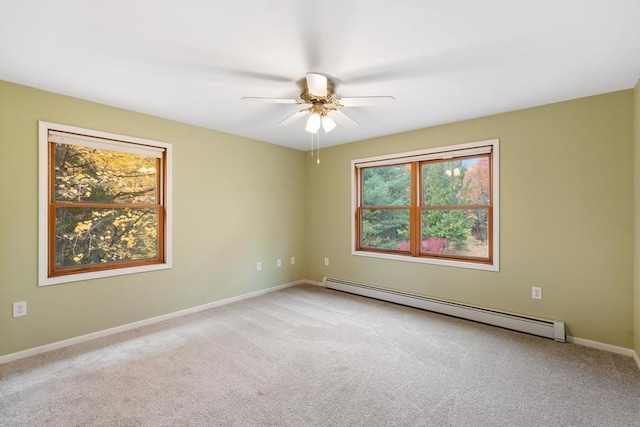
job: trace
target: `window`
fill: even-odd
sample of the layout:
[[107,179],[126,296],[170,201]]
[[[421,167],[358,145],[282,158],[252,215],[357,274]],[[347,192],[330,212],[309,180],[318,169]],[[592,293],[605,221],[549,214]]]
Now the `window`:
[[160,269],[170,267],[170,179],[171,145],[163,143],[50,123],[40,122],[40,168],[39,187],[40,209],[40,285],[45,285]]
[[498,140],[492,140],[441,148],[352,161],[353,171],[353,254],[358,255],[498,271]]

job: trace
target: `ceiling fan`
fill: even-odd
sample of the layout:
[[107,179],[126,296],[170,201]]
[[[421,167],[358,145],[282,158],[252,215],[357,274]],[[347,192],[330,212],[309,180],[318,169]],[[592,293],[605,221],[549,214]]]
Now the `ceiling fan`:
[[301,94],[299,99],[279,98],[246,97],[241,98],[244,100],[271,103],[296,104],[305,105],[306,107],[296,112],[279,122],[279,126],[285,126],[309,115],[305,128],[308,133],[317,134],[321,126],[327,134],[339,124],[347,128],[353,128],[359,125],[353,120],[340,110],[344,107],[356,107],[380,105],[391,103],[396,99],[391,96],[340,97],[335,94],[335,84],[325,76],[317,73],[307,73],[303,81]]

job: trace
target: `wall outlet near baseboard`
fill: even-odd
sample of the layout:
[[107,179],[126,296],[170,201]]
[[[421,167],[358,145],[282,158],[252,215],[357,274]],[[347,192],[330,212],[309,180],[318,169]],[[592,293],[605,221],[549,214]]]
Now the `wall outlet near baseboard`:
[[22,301],[20,302],[14,302],[13,305],[13,318],[17,317],[26,316],[27,314],[27,303],[26,301]]
[[542,288],[540,287],[532,287],[531,290],[531,295],[532,299],[536,299],[541,300],[542,298]]
[[324,260],[324,264],[325,266],[329,266],[329,258],[326,258],[325,256]]
[[256,269],[257,271],[261,271],[262,269],[262,264],[261,262],[257,262]]

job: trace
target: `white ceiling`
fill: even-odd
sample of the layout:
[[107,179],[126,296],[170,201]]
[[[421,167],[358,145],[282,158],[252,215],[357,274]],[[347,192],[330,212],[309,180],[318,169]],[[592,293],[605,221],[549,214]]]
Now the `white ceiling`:
[[0,0],[0,79],[303,150],[310,148],[310,135],[304,131],[304,119],[282,128],[276,124],[300,108],[295,105],[250,103],[239,100],[246,96],[297,98],[300,93],[299,84],[307,72],[323,73],[335,80],[338,97],[392,95],[397,102],[387,106],[348,108],[343,111],[360,124],[355,130],[341,127],[320,136],[323,147],[633,87],[640,76],[640,0],[277,0],[121,0],[99,1],[75,0]]

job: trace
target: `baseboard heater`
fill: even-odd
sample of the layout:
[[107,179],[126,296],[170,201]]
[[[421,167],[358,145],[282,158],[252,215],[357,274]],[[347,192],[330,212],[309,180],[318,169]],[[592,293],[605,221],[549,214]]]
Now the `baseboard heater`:
[[323,277],[323,285],[327,288],[381,300],[443,314],[487,324],[552,339],[559,342],[565,342],[565,331],[564,322],[535,318],[447,301],[384,289],[328,277]]

